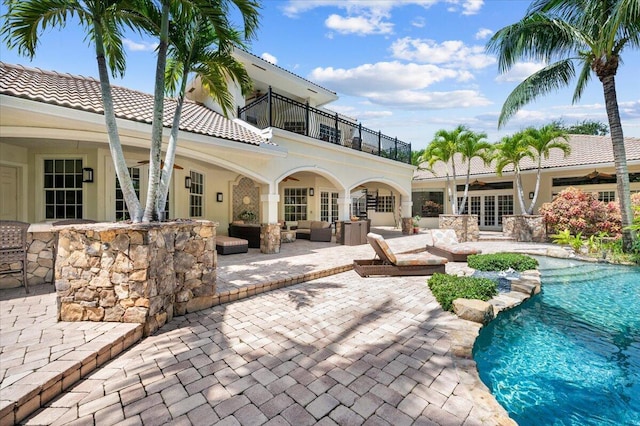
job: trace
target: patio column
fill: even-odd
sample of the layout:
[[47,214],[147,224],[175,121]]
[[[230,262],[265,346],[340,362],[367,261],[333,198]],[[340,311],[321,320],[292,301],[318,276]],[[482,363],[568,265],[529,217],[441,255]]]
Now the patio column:
[[346,221],[350,220],[351,202],[351,198],[342,196],[337,199],[338,211],[338,218],[342,221]]
[[410,235],[413,231],[413,223],[411,213],[412,215],[412,207],[413,203],[412,200],[405,200],[403,195],[401,203],[401,226],[403,235]]
[[280,232],[280,226],[278,223],[278,205],[280,198],[279,194],[261,194],[262,212],[262,219],[260,235],[260,252],[271,254],[280,252],[281,237]]

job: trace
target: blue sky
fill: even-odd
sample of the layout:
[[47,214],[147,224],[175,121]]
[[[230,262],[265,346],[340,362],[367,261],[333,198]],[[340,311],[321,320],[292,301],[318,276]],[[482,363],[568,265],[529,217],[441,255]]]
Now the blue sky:
[[[414,149],[424,148],[438,129],[451,129],[460,124],[467,124],[472,130],[487,132],[490,142],[530,125],[542,125],[559,118],[569,125],[587,119],[607,122],[601,84],[594,75],[579,104],[571,105],[573,87],[542,98],[524,108],[501,129],[497,130],[497,118],[504,99],[520,81],[542,65],[534,63],[520,63],[508,74],[499,76],[495,58],[484,51],[485,43],[495,31],[520,19],[531,2],[514,0],[263,0],[259,32],[249,51],[337,93],[341,99],[325,107],[360,120],[365,126],[413,144]],[[72,24],[60,31],[48,29],[43,35],[36,57],[31,61],[2,46],[0,60],[85,76],[98,76],[93,51],[86,43],[81,29]],[[640,137],[640,87],[637,76],[640,66],[640,51],[626,50],[616,80],[624,135]],[[124,78],[113,83],[151,93],[155,63],[153,51],[154,40],[135,34],[127,34],[127,70]]]

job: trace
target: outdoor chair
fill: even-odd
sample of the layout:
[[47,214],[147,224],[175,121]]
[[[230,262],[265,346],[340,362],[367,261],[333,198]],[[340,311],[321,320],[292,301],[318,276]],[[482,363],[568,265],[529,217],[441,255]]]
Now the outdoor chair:
[[466,244],[458,242],[457,236],[454,229],[433,229],[435,230],[430,230],[432,239],[432,246],[427,245],[427,251],[435,255],[447,258],[449,261],[456,262],[467,262],[468,255],[476,254],[480,254],[481,250]]
[[[97,220],[85,219],[66,219],[58,221],[52,223],[52,227],[56,227],[83,224],[88,224],[97,223]],[[53,269],[52,280],[51,284],[55,284],[55,270],[58,247],[59,232],[55,231],[55,240],[52,251],[53,257]]]
[[27,277],[27,230],[31,224],[18,221],[8,221],[2,220],[0,223],[0,265],[8,266],[8,268],[4,267],[0,267],[0,274],[11,274],[21,272],[23,284],[27,293],[29,293]]
[[445,266],[447,259],[442,257],[436,256],[426,252],[409,254],[395,254],[390,248],[383,237],[381,235],[369,232],[367,235],[367,240],[374,250],[377,258],[370,260],[354,260],[354,269],[363,277],[374,275],[407,276],[414,275],[431,275],[436,272],[445,273]]

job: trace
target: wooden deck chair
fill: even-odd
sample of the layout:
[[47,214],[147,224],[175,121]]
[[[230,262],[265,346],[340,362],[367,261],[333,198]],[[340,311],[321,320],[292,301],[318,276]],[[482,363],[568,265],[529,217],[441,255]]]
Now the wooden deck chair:
[[465,243],[459,243],[454,229],[434,229],[430,231],[433,245],[427,245],[427,251],[435,255],[447,258],[449,261],[456,262],[467,262],[468,255],[476,254],[480,254],[482,251]]
[[395,254],[389,247],[385,240],[381,235],[369,232],[367,235],[367,240],[376,253],[377,259],[369,260],[354,260],[354,268],[361,276],[382,275],[402,276],[417,275],[431,275],[436,272],[445,273],[445,265],[448,259],[432,255],[426,252],[411,254]]
[[31,224],[18,221],[8,221],[2,220],[0,223],[0,266],[4,264],[4,267],[0,267],[0,274],[9,274],[21,272],[23,284],[27,293],[29,293],[27,275],[27,230]]

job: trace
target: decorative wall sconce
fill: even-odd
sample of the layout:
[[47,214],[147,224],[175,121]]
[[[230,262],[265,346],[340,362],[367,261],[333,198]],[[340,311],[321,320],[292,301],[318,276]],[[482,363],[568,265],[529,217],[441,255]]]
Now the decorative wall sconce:
[[533,200],[534,196],[534,192],[529,192],[529,199],[532,200]]
[[217,192],[216,195],[216,201],[219,202],[223,202],[223,193],[221,192]]
[[314,188],[309,188],[309,196],[314,196]]
[[94,180],[94,176],[93,169],[91,168],[83,168],[82,171],[82,182],[85,183],[92,183]]
[[192,181],[191,177],[190,176],[186,176],[185,179],[185,188],[190,189],[191,189]]

